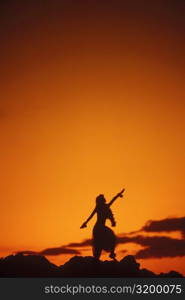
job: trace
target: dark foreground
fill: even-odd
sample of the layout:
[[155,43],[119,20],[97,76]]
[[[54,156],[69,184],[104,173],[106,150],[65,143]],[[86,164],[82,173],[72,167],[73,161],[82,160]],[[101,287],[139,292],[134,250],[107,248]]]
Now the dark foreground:
[[161,277],[166,277],[171,278],[184,276],[175,271],[171,271],[167,273],[156,274],[149,270],[140,268],[140,264],[135,260],[134,256],[129,255],[124,257],[121,261],[97,261],[92,257],[74,256],[67,262],[63,265],[58,267],[47,260],[44,256],[34,255],[28,255],[19,254],[15,255],[11,255],[4,258],[0,259],[0,277],[105,277],[134,277],[141,278],[152,277],[156,278]]

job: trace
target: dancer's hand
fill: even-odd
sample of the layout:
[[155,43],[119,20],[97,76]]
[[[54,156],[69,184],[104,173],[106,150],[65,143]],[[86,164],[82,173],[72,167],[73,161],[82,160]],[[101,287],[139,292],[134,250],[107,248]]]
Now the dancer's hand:
[[87,227],[87,225],[85,221],[81,226],[80,229],[82,229],[86,227]]
[[122,189],[120,193],[117,194],[118,197],[123,197],[123,192],[124,194],[125,189]]
[[112,224],[112,227],[115,227],[116,226],[116,222],[112,222],[111,226]]

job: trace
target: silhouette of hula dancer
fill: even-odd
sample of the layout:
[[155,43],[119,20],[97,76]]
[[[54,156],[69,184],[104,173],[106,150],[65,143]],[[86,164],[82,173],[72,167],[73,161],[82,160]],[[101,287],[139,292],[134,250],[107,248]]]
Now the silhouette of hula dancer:
[[110,207],[118,197],[123,197],[123,193],[125,189],[124,189],[119,193],[108,203],[106,203],[106,199],[105,199],[104,195],[100,194],[96,199],[96,206],[95,208],[87,220],[82,224],[80,228],[84,228],[87,227],[87,224],[92,217],[97,213],[97,220],[95,226],[94,224],[93,233],[93,256],[98,260],[100,256],[103,249],[104,250],[108,252],[110,252],[110,258],[115,259],[116,254],[114,252],[116,244],[116,237],[114,233],[110,228],[105,225],[107,219],[111,220],[111,224],[114,228],[116,225],[116,223],[112,212],[110,208]]

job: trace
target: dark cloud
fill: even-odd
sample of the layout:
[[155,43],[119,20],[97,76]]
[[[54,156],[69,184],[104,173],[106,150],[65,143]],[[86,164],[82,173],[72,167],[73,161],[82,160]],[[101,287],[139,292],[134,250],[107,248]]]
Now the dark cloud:
[[[161,220],[156,220],[158,221],[152,220],[148,221],[140,230],[123,235],[118,237],[118,244],[132,243],[136,243],[146,248],[140,250],[135,254],[136,258],[155,258],[170,257],[185,256],[185,217],[180,218],[168,218]],[[181,233],[182,237],[181,239],[178,239],[165,236],[155,236],[149,237],[142,234],[136,235],[140,232],[145,233],[149,233],[174,232],[177,231]],[[134,235],[135,233],[135,236],[130,236],[131,234]]]
[[55,248],[48,248],[44,250],[39,253],[41,255],[54,255],[69,254],[79,255],[80,253],[80,251],[73,249],[71,249],[63,247],[57,247]]
[[33,255],[39,255],[39,253],[34,251],[29,250],[25,250],[23,251],[19,251],[14,254],[20,254]]
[[71,249],[63,247],[57,247],[53,248],[48,248],[43,250],[39,252],[36,252],[28,250],[22,251],[17,253],[20,253],[28,255],[40,255],[55,256],[65,254],[69,254],[80,255],[81,253],[80,251],[73,249]]
[[[117,244],[135,243],[145,248],[136,252],[136,258],[140,259],[149,258],[157,258],[170,257],[185,256],[185,242],[184,238],[185,234],[185,216],[180,218],[168,218],[161,220],[156,221],[152,220],[148,221],[140,230],[133,232],[123,234],[119,236],[118,235]],[[173,232],[178,230],[182,235],[182,239],[178,239],[165,236],[154,236],[150,237],[143,234],[146,233],[151,232],[155,233],[168,232]],[[71,243],[67,245],[67,247],[78,248],[92,245],[92,241],[89,239],[85,240],[80,243]]]
[[132,237],[128,236],[120,237],[118,239],[118,243],[120,244],[133,243],[138,244],[144,247],[146,248],[137,251],[135,257],[139,259],[150,258],[157,258],[170,257],[185,256],[185,240],[183,239],[177,239],[164,236],[155,236],[149,237],[141,235],[139,235]]
[[177,231],[181,232],[182,236],[185,237],[185,217],[181,217],[183,218],[167,218],[162,220],[156,221],[152,220],[148,221],[144,227],[142,227],[141,231],[150,232],[168,232]]
[[91,239],[87,239],[79,243],[71,243],[65,246],[67,247],[78,248],[82,247],[91,246],[92,244],[92,240]]
[[[120,244],[134,243],[139,245],[143,247],[143,249],[136,251],[135,257],[139,259],[152,258],[177,257],[185,256],[185,217],[180,218],[168,218],[161,220],[157,221],[153,220],[148,221],[140,230],[134,232],[126,233],[119,235],[117,239],[117,243]],[[80,255],[81,253],[77,248],[87,247],[92,245],[92,239],[87,239],[83,241],[78,243],[70,243],[66,245],[60,247],[50,248],[45,249],[39,252],[30,251],[30,250],[20,252],[24,254],[29,254],[53,256],[57,255],[68,254]],[[149,232],[155,233],[168,232],[173,232],[178,230],[182,235],[182,239],[173,238],[166,236],[149,236],[143,235]]]

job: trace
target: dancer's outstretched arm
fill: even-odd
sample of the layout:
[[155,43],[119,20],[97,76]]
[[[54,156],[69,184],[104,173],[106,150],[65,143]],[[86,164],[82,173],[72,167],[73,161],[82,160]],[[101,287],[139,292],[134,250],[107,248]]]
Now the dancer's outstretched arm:
[[118,197],[123,197],[123,192],[124,194],[125,189],[122,189],[121,192],[120,192],[114,197],[113,198],[108,204],[108,206],[111,206]]
[[83,228],[87,227],[87,224],[94,215],[96,212],[96,208],[95,208],[87,220],[82,224],[80,228],[82,229]]

